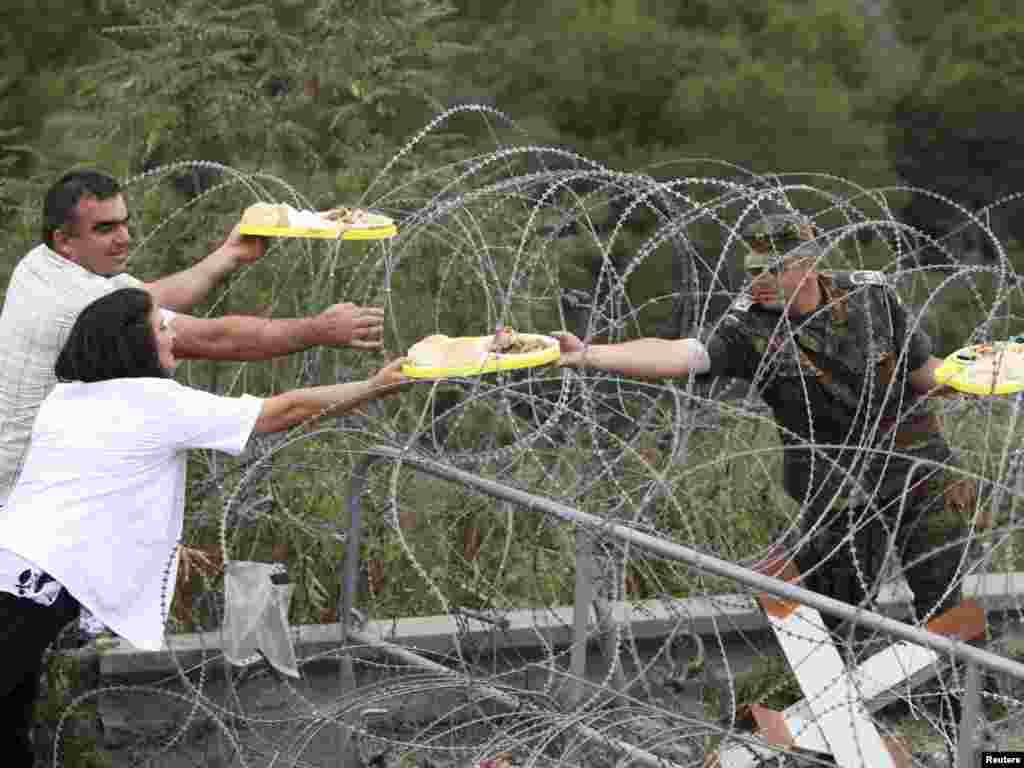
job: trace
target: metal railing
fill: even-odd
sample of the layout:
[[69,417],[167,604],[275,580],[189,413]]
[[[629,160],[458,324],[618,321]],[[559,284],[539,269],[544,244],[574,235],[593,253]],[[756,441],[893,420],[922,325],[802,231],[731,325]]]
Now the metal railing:
[[[351,480],[349,502],[350,522],[339,603],[342,642],[354,641],[375,646],[433,671],[456,672],[398,647],[376,640],[352,628],[351,623],[357,589],[362,535],[362,501],[370,467],[382,460],[397,462],[415,471],[457,484],[519,507],[548,514],[579,526],[585,532],[597,533],[643,549],[784,600],[801,603],[819,611],[936,651],[967,664],[966,686],[958,750],[960,767],[972,766],[974,727],[979,709],[979,667],[1024,680],[1024,665],[1014,660],[838,600],[602,518],[414,453],[385,446],[374,446],[358,464]],[[582,680],[585,660],[588,610],[577,605],[574,611],[573,642],[569,668],[575,680]],[[649,766],[671,765],[665,759],[596,731],[589,735]],[[594,593],[590,568],[577,568],[576,599],[592,599]],[[356,684],[350,654],[342,654],[342,676],[347,686]],[[494,691],[496,698],[507,699],[511,695],[506,692]]]

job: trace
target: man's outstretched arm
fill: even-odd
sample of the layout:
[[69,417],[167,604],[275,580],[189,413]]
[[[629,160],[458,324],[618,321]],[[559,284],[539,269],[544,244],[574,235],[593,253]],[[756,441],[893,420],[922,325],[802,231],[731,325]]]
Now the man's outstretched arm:
[[230,274],[240,267],[254,262],[264,255],[266,247],[264,238],[240,235],[237,223],[223,244],[204,259],[188,269],[166,276],[146,285],[159,306],[179,312],[186,312],[205,299],[212,290]]
[[648,379],[681,378],[691,373],[698,374],[707,372],[711,367],[707,351],[702,343],[692,338],[670,340],[654,338],[645,338],[617,344],[585,345],[575,335],[568,333],[555,333],[560,342],[561,352],[560,366],[580,369],[591,368],[620,374],[629,378]]
[[291,319],[271,319],[249,316],[227,316],[216,318],[199,318],[178,314],[173,321],[175,336],[173,353],[181,359],[235,360],[239,361],[262,360],[294,353],[316,346],[349,347],[368,350],[380,349],[382,345],[384,308],[359,306],[349,303],[335,305],[314,317]]

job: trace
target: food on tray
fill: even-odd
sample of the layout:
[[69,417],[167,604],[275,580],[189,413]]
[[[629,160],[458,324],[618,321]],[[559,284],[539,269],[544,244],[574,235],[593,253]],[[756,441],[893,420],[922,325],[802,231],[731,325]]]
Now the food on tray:
[[289,226],[288,206],[262,202],[257,202],[244,210],[241,221],[242,226],[267,227],[285,227]]
[[427,337],[415,344],[409,350],[407,355],[417,367],[445,368],[468,367],[483,365],[489,355],[492,339],[488,337],[451,337],[441,334]]
[[533,334],[519,333],[510,329],[501,329],[495,335],[492,349],[501,354],[528,354],[539,351],[552,346],[552,338]]
[[321,213],[321,216],[335,226],[348,227],[364,227],[373,225],[375,216],[366,210],[357,208],[338,207]]
[[1011,341],[978,344],[964,347],[948,357],[936,372],[936,380],[958,390],[979,395],[995,395],[1010,394],[1024,389],[1024,343]]
[[558,343],[552,338],[535,334],[519,333],[510,329],[502,329],[492,336],[468,337],[451,337],[441,334],[429,336],[413,345],[407,352],[414,366],[419,368],[448,369],[480,368],[490,362],[514,362],[518,358],[529,359],[536,353],[551,349],[557,349]]
[[277,204],[260,202],[249,206],[243,213],[241,224],[245,227],[270,227],[317,230],[343,230],[392,226],[393,222],[390,218],[358,208],[340,207],[321,212],[304,209],[300,211],[285,203]]
[[1016,344],[1009,344],[999,349],[995,348],[991,344],[979,345],[976,349],[976,358],[972,365],[975,381],[983,385],[993,386],[999,388],[1024,380],[1024,345]]

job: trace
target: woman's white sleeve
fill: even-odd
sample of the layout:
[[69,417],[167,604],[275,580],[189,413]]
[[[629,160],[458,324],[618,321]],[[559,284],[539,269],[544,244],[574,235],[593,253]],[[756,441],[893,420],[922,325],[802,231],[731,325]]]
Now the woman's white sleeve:
[[237,397],[219,396],[179,384],[174,393],[174,411],[171,419],[174,423],[175,444],[180,449],[190,449],[201,448],[221,451],[236,456],[244,450],[262,410],[264,400],[247,394]]

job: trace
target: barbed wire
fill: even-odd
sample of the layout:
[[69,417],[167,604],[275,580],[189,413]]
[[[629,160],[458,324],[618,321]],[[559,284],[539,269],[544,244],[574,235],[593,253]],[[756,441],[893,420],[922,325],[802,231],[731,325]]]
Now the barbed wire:
[[[399,627],[415,616],[441,616],[453,627],[444,653],[408,647],[425,665],[350,637],[297,660],[306,679],[291,681],[260,662],[222,674],[223,654],[211,645],[196,665],[182,659],[172,638],[177,627],[218,632],[225,612],[220,578],[204,575],[201,588],[217,598],[194,603],[189,616],[174,613],[176,559],[166,562],[163,605],[177,675],[157,685],[101,685],[74,698],[57,730],[52,765],[64,765],[65,726],[85,702],[161,700],[170,731],[136,736],[135,764],[183,765],[216,742],[224,765],[511,766],[699,765],[737,745],[762,745],[748,716],[752,704],[782,709],[803,697],[796,679],[764,632],[735,626],[735,610],[754,596],[733,584],[618,541],[601,529],[583,531],[535,511],[504,506],[396,464],[379,463],[366,480],[358,608],[366,619]],[[949,597],[978,574],[1022,571],[1020,397],[935,400],[950,451],[921,457],[896,444],[890,421],[912,418],[922,406],[871,365],[862,369],[863,392],[849,407],[858,427],[839,442],[824,431],[814,378],[797,367],[799,401],[769,405],[761,394],[791,361],[806,320],[781,311],[768,348],[748,380],[701,376],[642,382],[591,370],[534,369],[421,384],[384,404],[255,442],[237,463],[206,453],[194,460],[186,540],[228,561],[285,560],[295,589],[293,624],[340,619],[335,603],[353,470],[378,444],[469,470],[716,557],[749,566],[779,554],[796,558],[828,537],[829,552],[849,551],[858,587],[872,597],[945,548],[963,552],[944,591]],[[510,143],[451,164],[399,176],[396,169],[457,114],[495,121],[523,137],[513,120],[490,107],[463,105],[437,116],[386,165],[359,204],[396,215],[398,237],[374,244],[279,240],[260,263],[238,274],[210,311],[216,313],[256,296],[270,313],[309,312],[346,299],[386,306],[389,346],[398,354],[428,334],[487,335],[498,324],[529,332],[571,331],[588,344],[649,336],[708,338],[727,331],[744,294],[742,227],[769,211],[799,212],[821,230],[821,267],[875,276],[850,286],[849,303],[867,307],[876,281],[894,288],[909,318],[905,336],[930,333],[935,355],[951,334],[964,344],[1004,339],[1022,330],[1019,244],[1000,243],[988,222],[1000,203],[976,213],[934,192],[908,187],[871,190],[829,174],[757,174],[709,158],[678,161],[674,176],[617,171],[562,148]],[[886,704],[866,709],[876,728],[907,743],[915,766],[941,763],[955,739],[940,702],[959,699],[965,689],[955,663],[928,683],[894,685]],[[190,160],[127,179],[127,193],[146,200],[168,176],[198,168],[218,173],[220,180],[186,203],[171,205],[140,241],[154,248],[181,220],[228,202],[236,209],[262,199],[308,204],[301,192],[275,176]],[[189,365],[185,380],[227,394],[262,394],[363,374],[374,362],[349,351],[316,349],[292,366]],[[900,525],[921,522],[920,489],[939,474],[980,488],[955,536],[899,560]],[[961,252],[957,232],[929,233],[899,220],[895,200],[927,194],[988,242],[989,261]],[[991,744],[1011,748],[1024,720],[1024,681],[992,678],[984,692],[983,729]],[[570,667],[576,571],[587,563],[594,569],[587,641],[602,650],[603,663],[578,679]],[[988,648],[1018,654],[1021,601],[989,613]],[[848,626],[831,637],[850,667],[893,641]],[[781,487],[786,456],[802,450],[809,475],[803,493],[789,497]],[[858,530],[880,525],[878,573],[863,568]],[[354,664],[354,688],[311,683],[347,658]],[[773,409],[790,408],[805,417],[805,433],[776,426]],[[637,634],[639,617],[656,613],[669,629],[653,636]],[[533,616],[529,642],[511,639],[511,617]],[[829,764],[825,755],[789,752],[775,764]],[[891,352],[895,367],[905,369],[913,352],[899,338]],[[878,480],[898,464],[896,491]],[[815,565],[801,575],[811,579],[829,569]],[[871,329],[890,321],[867,313]]]

